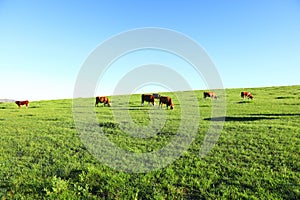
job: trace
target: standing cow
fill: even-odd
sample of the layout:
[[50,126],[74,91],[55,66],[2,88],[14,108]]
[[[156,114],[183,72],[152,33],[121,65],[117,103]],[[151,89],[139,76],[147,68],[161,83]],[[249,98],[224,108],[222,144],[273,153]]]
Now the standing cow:
[[103,103],[103,106],[108,105],[109,108],[111,105],[109,100],[108,97],[104,96],[97,96],[96,99],[95,106],[98,106],[98,103]]
[[153,95],[149,94],[142,94],[141,99],[141,105],[144,106],[144,101],[148,102],[148,105],[151,103],[154,107],[155,103],[154,99],[155,99]]
[[205,99],[208,97],[212,98],[213,99],[217,99],[218,98],[215,92],[204,92],[203,95]]
[[27,109],[28,107],[29,101],[27,100],[23,101],[15,101],[15,102],[18,106],[20,110],[21,106],[25,105]]
[[251,92],[250,92],[245,91],[241,92],[241,98],[245,99],[246,96],[247,98],[253,100],[254,98]]
[[162,108],[162,104],[166,104],[167,110],[170,105],[170,109],[174,109],[174,105],[171,98],[166,96],[160,96],[159,106]]

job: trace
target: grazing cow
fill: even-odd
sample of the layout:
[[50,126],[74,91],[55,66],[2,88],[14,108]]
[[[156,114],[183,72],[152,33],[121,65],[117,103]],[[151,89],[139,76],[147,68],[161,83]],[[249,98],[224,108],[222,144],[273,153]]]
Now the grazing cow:
[[162,108],[162,104],[166,104],[167,110],[168,108],[169,105],[170,107],[170,109],[174,109],[174,105],[171,98],[166,96],[160,96],[159,106]]
[[95,106],[98,106],[98,103],[104,103],[103,106],[108,105],[109,108],[111,105],[109,100],[108,97],[104,96],[97,96],[96,99]]
[[214,93],[216,92],[205,92],[203,93],[204,97],[205,98],[209,97],[213,99],[217,99],[218,98],[216,94]]
[[242,92],[241,93],[241,98],[245,99],[243,98],[247,97],[249,100],[249,98],[253,100],[254,97],[253,96],[251,92],[248,92],[244,91]]
[[155,99],[153,95],[149,94],[142,94],[141,99],[141,103],[143,107],[144,105],[144,101],[148,102],[148,106],[151,102],[154,107],[155,103],[154,99]]
[[21,106],[25,105],[27,109],[28,107],[29,101],[27,100],[23,101],[15,101],[15,102],[18,106],[20,110]]
[[153,95],[155,99],[159,99],[160,98],[160,94],[156,93],[153,93]]

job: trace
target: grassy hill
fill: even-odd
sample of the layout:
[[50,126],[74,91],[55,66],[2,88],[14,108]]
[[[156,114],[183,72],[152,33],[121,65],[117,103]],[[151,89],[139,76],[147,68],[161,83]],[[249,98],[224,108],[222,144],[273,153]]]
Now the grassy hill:
[[[0,199],[135,199],[218,199],[222,198],[231,199],[300,199],[300,86],[287,86],[285,87],[251,88],[245,89],[252,92],[255,99],[243,101],[240,97],[240,93],[243,89],[226,89],[226,113],[224,126],[221,134],[215,146],[205,157],[199,157],[199,151],[212,120],[218,122],[219,118],[211,118],[211,111],[214,100],[203,100],[202,95],[203,91],[194,91],[199,101],[197,107],[200,111],[199,126],[197,133],[188,150],[172,163],[166,167],[145,173],[129,173],[111,168],[96,159],[82,142],[77,131],[73,118],[72,107],[72,99],[30,102],[29,109],[20,109],[13,103],[0,103]],[[146,106],[140,107],[140,95],[112,97],[112,107],[96,107],[94,111],[97,122],[107,138],[119,147],[129,152],[138,153],[144,153],[156,151],[167,145],[175,137],[180,126],[182,111],[184,109],[176,97],[180,95],[189,96],[193,91],[168,93],[174,99],[175,109],[171,110],[159,109]],[[123,131],[121,125],[114,117],[126,112],[136,124],[142,126],[153,125],[154,132],[142,138]],[[165,123],[160,124],[155,116],[165,115]],[[129,99],[129,104],[119,103],[125,97]],[[186,128],[185,135],[190,132]],[[136,168],[128,163],[128,167]],[[151,121],[157,122],[151,125]],[[108,153],[107,157],[113,156]]]

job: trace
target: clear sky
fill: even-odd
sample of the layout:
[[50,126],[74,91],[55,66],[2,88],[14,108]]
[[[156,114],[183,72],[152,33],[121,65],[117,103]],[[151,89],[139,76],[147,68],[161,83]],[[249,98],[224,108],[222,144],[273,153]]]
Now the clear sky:
[[[158,0],[145,1],[137,0],[120,1],[112,0],[85,1],[49,0],[0,0],[0,78],[0,98],[37,100],[44,99],[72,98],[76,79],[83,63],[94,49],[104,41],[119,33],[133,29],[147,27],[158,27],[174,30],[190,37],[203,47],[214,63],[222,79],[225,88],[254,87],[284,85],[300,85],[300,0],[196,0],[192,1]],[[186,63],[182,63],[178,58],[163,53],[153,52],[146,50],[140,56],[138,51],[136,57],[130,55],[122,57],[99,82],[98,90],[94,94],[101,95],[110,95],[118,81],[134,65],[139,65],[152,62],[166,64],[189,79],[192,89],[206,89],[203,80],[195,80]],[[133,62],[136,58],[142,62]]]

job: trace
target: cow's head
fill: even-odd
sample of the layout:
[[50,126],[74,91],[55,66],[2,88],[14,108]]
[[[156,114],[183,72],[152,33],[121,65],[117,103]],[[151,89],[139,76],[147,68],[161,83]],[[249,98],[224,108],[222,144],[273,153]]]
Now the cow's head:
[[174,109],[174,105],[171,100],[170,105],[170,109],[174,110],[172,109]]

